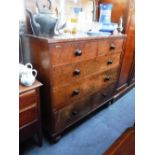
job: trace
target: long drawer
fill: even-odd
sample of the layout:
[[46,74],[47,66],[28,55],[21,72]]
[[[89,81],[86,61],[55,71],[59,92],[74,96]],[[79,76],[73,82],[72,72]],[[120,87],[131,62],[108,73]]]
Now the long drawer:
[[[87,113],[95,108],[96,108],[105,103],[105,102],[108,98],[106,97],[110,97],[114,91],[115,85],[117,83],[113,83],[111,84],[100,91],[82,99],[82,100],[69,105],[60,110],[55,112],[54,114],[55,118],[55,132],[59,132],[64,129],[70,125],[74,123],[86,115],[87,115]],[[108,93],[107,96],[102,95],[105,94]]]
[[82,101],[77,102],[67,106],[64,108],[60,110],[55,112],[54,114],[55,120],[55,126],[54,128],[55,132],[59,132],[63,130],[64,130],[64,128],[68,126],[69,125],[70,125],[79,119],[88,112],[92,109],[91,99],[90,96],[86,98]]
[[90,95],[95,92],[101,89],[105,86],[110,84],[116,81],[117,79],[118,71],[118,67],[105,71],[95,74],[81,80],[71,83],[70,84],[63,87],[59,87],[55,89],[51,92],[53,105],[55,111],[63,107],[76,101],[82,97],[89,95]]
[[52,66],[55,66],[64,64],[68,64],[78,62],[83,60],[87,60],[96,57],[97,53],[97,41],[82,41],[80,42],[74,42],[62,43],[50,44],[50,51]]
[[94,59],[91,59],[86,61],[74,63],[56,67],[53,68],[51,73],[52,81],[52,86],[54,87],[58,87],[62,85],[66,85],[67,84],[74,81],[79,80],[91,74],[93,74],[96,72],[102,71],[106,69],[107,70],[108,70],[119,65],[120,61],[120,53],[114,53],[116,54],[111,54],[104,56],[100,56]]

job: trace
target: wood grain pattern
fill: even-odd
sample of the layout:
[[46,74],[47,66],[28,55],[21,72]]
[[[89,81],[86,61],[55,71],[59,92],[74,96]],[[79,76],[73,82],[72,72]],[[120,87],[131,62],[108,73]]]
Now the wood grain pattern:
[[135,155],[135,129],[136,128],[132,127],[130,128],[129,128],[115,141],[112,145],[103,155],[125,155],[123,154],[128,155]]
[[122,51],[123,43],[124,39],[123,41],[123,38],[119,38],[121,39],[114,39],[100,40],[98,43],[98,55],[106,55],[111,53],[120,52]]
[[[101,72],[97,74],[92,75],[87,78],[79,80],[79,81],[71,83],[69,85],[62,87],[55,88],[51,93],[52,93],[52,100],[54,109],[57,110],[63,107],[76,101],[81,98],[81,97],[90,95],[95,92],[100,90],[102,88],[111,83],[115,82],[117,78],[118,72],[118,66],[117,68],[113,68],[113,69],[102,72]],[[77,90],[80,92],[78,94],[74,94],[74,91]],[[106,79],[107,78],[109,79]]]
[[[106,87],[99,91],[89,96],[83,98],[72,104],[70,104],[59,110],[54,113],[55,125],[54,132],[58,134],[63,131],[68,127],[75,123],[79,120],[87,115],[102,105],[104,105],[109,98],[112,97],[112,93],[114,92],[114,89],[116,85],[116,83],[112,83],[112,84],[106,86]],[[107,93],[107,95],[106,97],[102,95],[100,95],[104,93]]]
[[28,110],[27,108],[25,111],[20,112],[19,117],[19,126],[21,127],[27,124],[32,122],[37,121],[37,114],[38,116],[37,111],[36,105],[33,105],[35,106],[31,106]]
[[[91,42],[84,42],[66,43],[62,43],[52,44],[50,47],[52,63],[53,66],[58,65],[73,63],[84,60],[88,60],[88,59],[96,57],[97,53],[97,42],[93,41],[94,42],[89,41]],[[78,50],[81,51],[81,55],[78,55],[76,54]]]
[[[65,65],[54,67],[51,72],[51,76],[53,76],[52,83],[54,88],[57,87],[65,85],[69,85],[68,84],[73,82],[74,81],[78,81],[90,75],[98,72],[101,71],[107,70],[115,67],[119,65],[120,59],[120,54],[122,53],[113,53],[115,54],[110,54],[105,56],[101,56],[94,59],[90,59],[86,61],[79,62]],[[79,72],[76,71],[78,70]]]
[[115,90],[116,86],[116,82],[115,82],[113,83],[112,83],[108,85],[103,88],[102,89],[101,91],[96,94],[96,95],[92,100],[93,108],[100,106],[100,104],[104,102],[106,100],[111,96],[112,96]]
[[36,90],[34,89],[29,91],[25,93],[24,93],[19,96],[19,110],[21,110],[27,107],[28,106],[30,106],[32,104],[37,103],[37,97]]
[[[30,47],[32,58],[32,62],[34,66],[38,71],[38,76],[41,81],[44,85],[41,90],[41,97],[44,104],[42,109],[43,113],[43,122],[45,130],[52,139],[56,139],[59,134],[73,124],[104,104],[108,101],[112,100],[112,95],[115,89],[116,83],[118,79],[120,64],[122,56],[123,51],[122,47],[125,35],[114,36],[104,37],[89,37],[79,38],[65,39],[43,38],[30,35],[25,35],[25,37],[29,39]],[[100,95],[107,92],[107,97],[102,96]],[[74,116],[72,119],[70,116],[70,111],[72,114],[72,110]],[[79,113],[77,115],[76,109]]]
[[73,123],[88,112],[88,111],[92,109],[91,107],[91,105],[92,107],[90,98],[87,98],[83,100],[67,106],[64,108],[60,110],[55,113],[55,132],[59,132],[65,128],[69,125]]

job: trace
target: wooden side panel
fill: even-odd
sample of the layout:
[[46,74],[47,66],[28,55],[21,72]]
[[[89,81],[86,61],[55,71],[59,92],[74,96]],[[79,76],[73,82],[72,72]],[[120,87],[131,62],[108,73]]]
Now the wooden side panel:
[[125,84],[129,82],[130,75],[132,70],[131,71],[134,62],[135,60],[134,61],[135,47],[135,25],[134,12],[135,14],[134,9],[134,0],[130,0],[129,12],[128,23],[126,31],[127,37],[124,44],[124,53],[122,65],[120,75],[119,84],[118,82],[118,87],[120,87]]
[[43,104],[42,109],[43,123],[47,128],[51,129],[52,119],[52,108],[50,91],[51,89],[51,80],[52,76],[50,76],[51,63],[50,60],[49,48],[47,40],[43,40],[38,38],[28,37],[29,39],[31,53],[32,63],[34,67],[38,72],[37,78],[43,83],[43,87],[41,87],[41,100]]

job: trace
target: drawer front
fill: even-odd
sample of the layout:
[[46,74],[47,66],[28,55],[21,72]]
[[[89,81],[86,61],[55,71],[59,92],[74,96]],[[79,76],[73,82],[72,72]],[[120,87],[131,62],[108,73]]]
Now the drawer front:
[[20,110],[32,105],[32,104],[37,103],[37,93],[35,89],[30,91],[29,91],[22,94],[20,94],[19,99],[19,110]]
[[81,42],[61,43],[51,44],[50,48],[52,63],[53,66],[58,65],[73,63],[84,60],[89,60],[87,59],[94,58],[97,54],[97,41],[91,41],[89,42]]
[[70,64],[62,66],[54,67],[51,73],[53,87],[57,87],[63,85],[65,85],[74,81],[79,80],[80,80],[85,77],[95,73],[101,71],[105,70],[110,69],[119,65],[120,61],[120,53],[115,53],[117,54],[110,54],[106,56],[102,56],[95,58],[97,59],[86,60],[88,61],[79,62],[72,64]]
[[100,106],[98,105],[105,103],[103,102],[107,100],[108,98],[109,100],[110,95],[111,97],[115,90],[116,83],[111,83],[113,84],[110,84],[105,87],[94,96],[92,100],[93,108]]
[[102,72],[101,72],[97,74],[90,76],[86,78],[70,84],[66,86],[57,88],[52,91],[52,98],[55,111],[63,107],[76,101],[82,97],[90,95],[99,90],[103,88],[104,86],[109,84],[115,81],[116,81],[118,72],[118,68],[115,68],[110,70]]
[[62,109],[56,112],[55,113],[55,132],[59,132],[79,119],[92,109],[92,107],[90,97],[83,100],[84,101],[77,102],[73,104],[69,105]]
[[98,55],[104,55],[117,52],[121,52],[122,51],[123,41],[125,39],[121,38],[114,38],[116,39],[112,39],[100,40],[98,43]]
[[36,120],[37,120],[37,108],[35,104],[34,106],[30,106],[32,107],[26,110],[21,111],[19,114],[19,125],[20,127],[32,122]]

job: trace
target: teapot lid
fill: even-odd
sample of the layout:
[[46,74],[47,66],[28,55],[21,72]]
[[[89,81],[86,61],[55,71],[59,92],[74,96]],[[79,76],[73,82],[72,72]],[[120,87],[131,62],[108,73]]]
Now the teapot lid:
[[51,10],[51,1],[49,0],[46,1],[50,4],[49,5],[45,4],[41,4],[41,1],[37,0],[36,3],[38,13],[45,14],[51,14],[50,8]]

